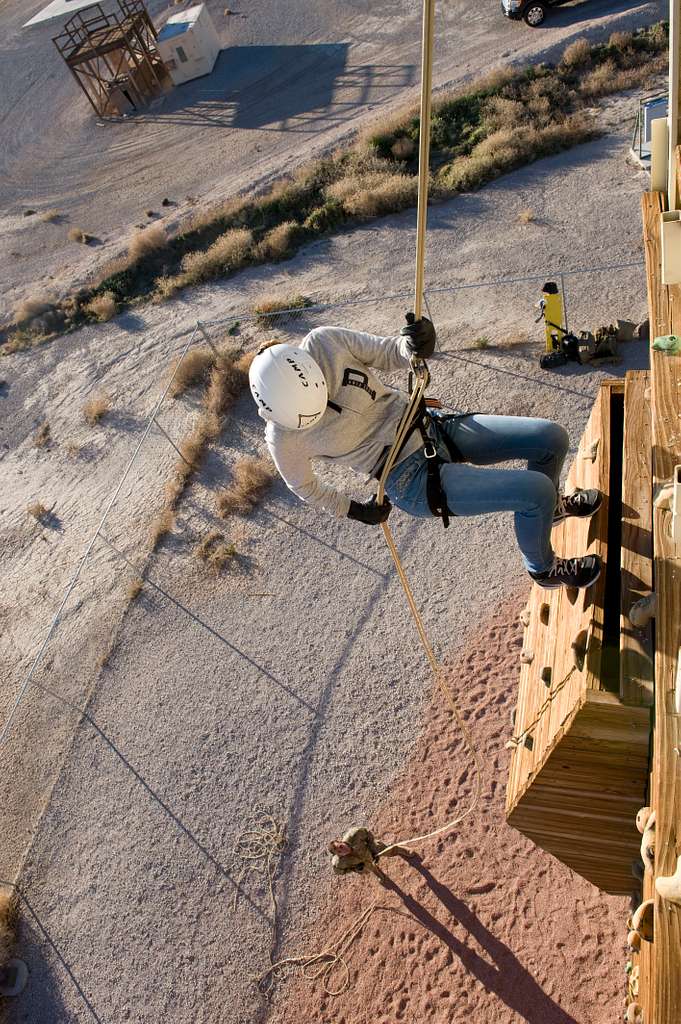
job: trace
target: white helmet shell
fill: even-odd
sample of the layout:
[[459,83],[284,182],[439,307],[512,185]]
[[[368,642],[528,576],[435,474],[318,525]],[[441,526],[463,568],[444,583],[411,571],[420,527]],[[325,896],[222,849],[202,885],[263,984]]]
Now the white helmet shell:
[[289,430],[306,430],[319,421],[326,411],[328,392],[326,381],[319,366],[309,353],[302,349],[288,344],[278,344],[270,347],[255,357],[250,367],[249,376],[250,389],[263,417]]

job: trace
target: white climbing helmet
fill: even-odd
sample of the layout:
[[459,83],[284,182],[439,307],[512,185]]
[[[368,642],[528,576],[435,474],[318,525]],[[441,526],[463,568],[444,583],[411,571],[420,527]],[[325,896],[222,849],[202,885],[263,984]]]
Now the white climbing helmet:
[[251,365],[249,373],[249,381],[252,394],[263,417],[291,430],[302,430],[311,427],[321,419],[327,407],[328,391],[326,381],[319,366],[313,358],[303,349],[282,343],[271,346],[256,356]]

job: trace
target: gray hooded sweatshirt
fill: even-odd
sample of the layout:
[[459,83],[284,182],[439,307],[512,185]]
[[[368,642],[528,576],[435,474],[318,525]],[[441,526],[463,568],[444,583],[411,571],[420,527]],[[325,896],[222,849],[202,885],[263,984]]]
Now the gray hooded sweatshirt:
[[[393,443],[398,425],[407,402],[406,395],[384,385],[371,371],[371,367],[389,371],[408,368],[410,356],[405,337],[380,337],[339,327],[322,327],[313,329],[299,345],[315,359],[327,382],[329,404],[323,416],[314,426],[304,430],[286,429],[268,420],[265,435],[268,448],[278,470],[290,490],[307,503],[321,507],[340,517],[347,516],[350,504],[349,497],[322,482],[315,473],[312,464],[313,458],[343,463],[364,474],[373,474],[386,448]],[[407,442],[400,454],[400,461],[420,447],[420,435],[414,434]]]

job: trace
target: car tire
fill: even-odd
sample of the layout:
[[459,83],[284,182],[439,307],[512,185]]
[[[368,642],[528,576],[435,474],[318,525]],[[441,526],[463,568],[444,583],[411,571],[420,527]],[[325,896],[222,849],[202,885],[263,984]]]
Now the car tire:
[[528,26],[534,28],[542,24],[546,15],[546,6],[538,0],[530,0],[523,13],[523,19]]

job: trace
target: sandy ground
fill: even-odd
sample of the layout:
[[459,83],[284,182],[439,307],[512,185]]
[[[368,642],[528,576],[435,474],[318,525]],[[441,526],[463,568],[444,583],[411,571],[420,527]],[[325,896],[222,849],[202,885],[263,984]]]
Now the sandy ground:
[[[148,574],[195,618],[149,586],[122,618],[129,572],[104,548],[96,548],[37,680],[45,689],[32,688],[0,758],[1,878],[20,873],[35,919],[26,911],[21,950],[31,966],[31,985],[12,1007],[13,1020],[42,1024],[66,1021],[237,1022],[258,1020],[262,1009],[249,980],[268,961],[269,914],[267,892],[241,883],[231,850],[253,805],[263,801],[288,822],[290,842],[281,864],[281,950],[291,949],[316,916],[329,876],[320,844],[328,833],[370,816],[393,787],[417,744],[428,679],[380,533],[315,513],[296,502],[279,483],[253,517],[223,525],[241,554],[240,571],[215,580],[192,557],[192,543],[215,523],[214,493],[240,453],[262,449],[261,427],[246,396],[228,420],[221,440],[183,502],[174,532],[150,563]],[[277,268],[262,268],[2,361],[2,538],[2,718],[62,592],[138,439],[166,368],[197,316],[235,318],[263,288],[360,301],[322,317],[389,334],[410,303],[414,215],[410,212],[319,243]],[[540,335],[531,322],[539,285],[549,271],[640,259],[639,172],[625,164],[626,134],[615,129],[607,138],[515,173],[479,193],[432,209],[429,248],[430,306],[440,329],[442,353],[433,363],[433,391],[457,408],[554,416],[569,428],[575,446],[600,379],[646,360],[642,346],[626,346],[621,365],[548,375],[537,368]],[[439,653],[451,659],[524,581],[507,516],[454,521],[446,534],[434,523],[393,516],[398,544]],[[134,562],[144,564],[146,535],[175,455],[155,434],[122,492],[106,533]],[[646,308],[643,269],[568,278],[571,322],[593,327],[617,315],[639,320]],[[111,394],[113,414],[94,429],[82,422],[81,403],[97,388]],[[181,438],[195,412],[195,395],[167,405],[161,422]],[[437,291],[507,274],[539,280],[471,291]],[[529,332],[534,344],[478,350],[472,340],[485,335],[500,343],[519,328]],[[32,524],[24,508],[39,497],[53,512],[45,528]],[[46,417],[54,440],[45,450],[32,447],[34,428]],[[295,338],[321,319],[312,313],[287,327]],[[631,114],[631,103],[609,108],[613,125]],[[89,722],[64,706],[63,698],[91,710]],[[537,222],[519,225],[518,211],[534,208]],[[501,829],[498,810],[484,827]],[[243,340],[253,344],[251,327],[242,324]]]
[[[329,998],[321,981],[296,981],[274,1001],[268,1024],[298,1024],[303,1021],[361,1024],[494,1022],[500,1024],[614,1024],[620,1017],[624,986],[623,964],[628,900],[606,896],[504,823],[504,795],[509,756],[503,745],[509,733],[522,635],[515,616],[523,601],[508,601],[468,640],[465,651],[447,669],[446,676],[459,695],[460,707],[474,737],[483,768],[482,798],[474,814],[447,838],[422,844],[422,863],[407,865],[397,858],[382,862],[393,884],[384,890],[364,876],[328,877],[326,902],[319,920],[297,937],[296,951],[322,951],[377,898],[379,904],[344,958],[349,972],[347,992]],[[371,821],[378,835],[407,838],[439,827],[470,805],[474,771],[471,755],[437,692],[426,716],[423,735],[396,783]],[[331,993],[343,985],[343,970],[339,965],[325,977]]]
[[[24,30],[20,26],[43,6],[42,0],[1,0],[0,5],[0,139],[0,246],[4,267],[0,324],[25,295],[56,296],[120,250],[150,209],[172,229],[196,206],[273,178],[332,145],[383,105],[398,105],[414,97],[419,76],[420,6],[413,3],[377,3],[373,0],[269,3],[245,0],[226,18],[224,3],[207,2],[225,47],[212,75],[181,86],[147,112],[118,122],[99,123],[51,42],[61,24],[59,20]],[[666,8],[658,2],[638,3],[627,0],[591,0],[557,9],[538,31],[503,18],[497,0],[458,0],[439,5],[434,83],[455,83],[499,64],[553,55],[578,33],[601,37],[615,29],[635,27],[665,16]],[[97,239],[88,247],[67,239],[69,227],[80,227]],[[152,0],[149,9],[158,24],[177,8]],[[38,215],[51,208],[62,214],[55,223],[42,223]],[[165,196],[174,204],[163,219]],[[37,210],[37,215],[24,217],[25,209]]]

